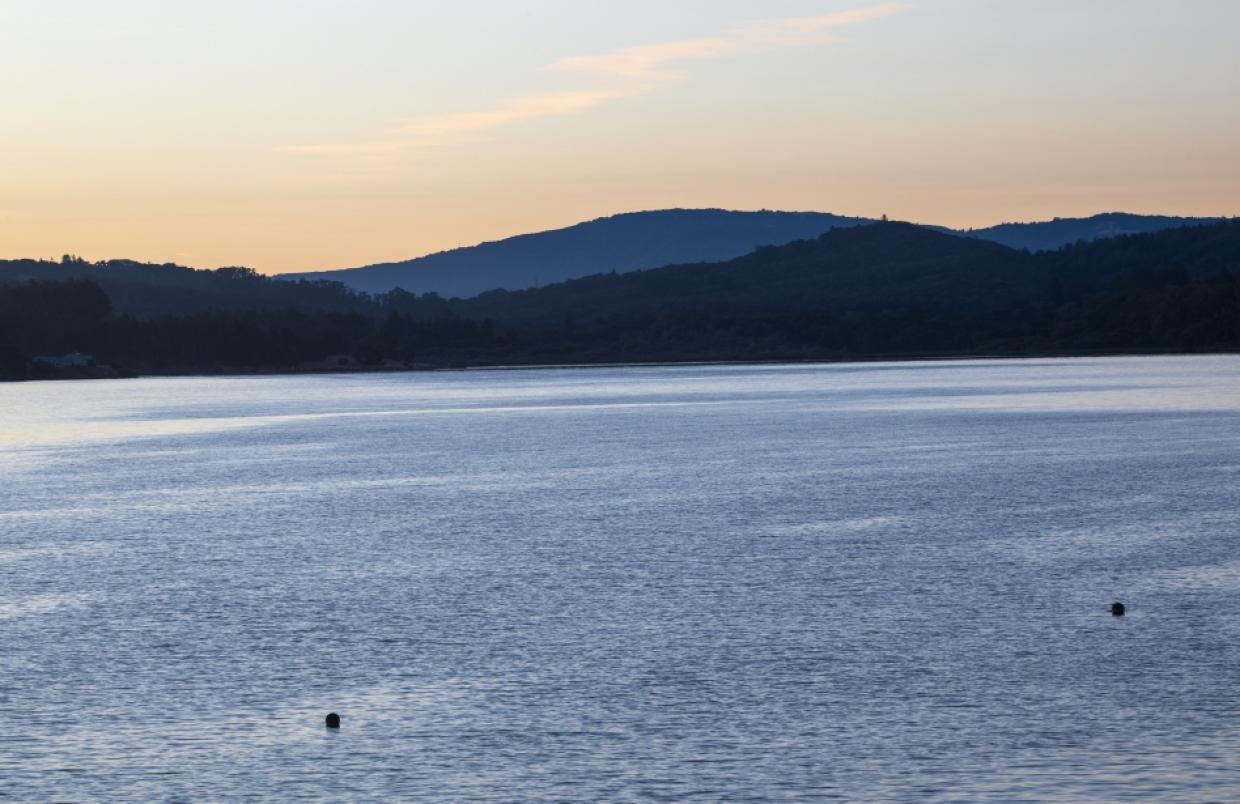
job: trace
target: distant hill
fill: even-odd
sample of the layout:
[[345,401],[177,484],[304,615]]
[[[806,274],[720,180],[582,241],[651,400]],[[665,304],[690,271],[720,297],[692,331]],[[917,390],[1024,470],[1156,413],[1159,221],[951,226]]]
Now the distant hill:
[[586,314],[603,317],[654,314],[669,311],[752,316],[873,310],[919,308],[924,312],[966,311],[970,315],[995,312],[1014,298],[1028,298],[1044,283],[1033,269],[1031,255],[998,244],[941,233],[914,224],[890,222],[831,230],[816,238],[779,246],[764,247],[730,261],[679,265],[613,275],[603,274],[521,292],[492,291],[458,304],[458,309],[471,315],[521,323],[559,323],[565,314]]
[[525,362],[550,362],[856,358],[886,355],[1042,354],[1066,352],[1233,351],[1240,348],[1240,220],[1079,243],[1051,252],[1033,253],[898,222],[832,230],[813,240],[764,249],[724,263],[684,265],[618,275],[605,274],[519,292],[495,291],[453,305],[460,315],[511,324],[526,340]]
[[1206,225],[1219,222],[1220,218],[1193,218],[1134,214],[1111,212],[1084,218],[1057,218],[1051,221],[1024,223],[1010,223],[962,232],[966,236],[997,242],[1013,248],[1034,251],[1050,251],[1078,242],[1112,238],[1127,235],[1151,233],[1177,227]]
[[115,312],[122,315],[149,317],[190,314],[210,310],[270,309],[290,307],[338,312],[354,312],[366,309],[369,299],[335,282],[313,281],[284,281],[258,274],[251,269],[232,267],[209,270],[200,270],[172,264],[153,264],[124,260],[90,262],[67,255],[62,261],[32,260],[0,260],[0,287],[30,281],[56,281],[85,280],[96,284],[105,291]]
[[582,223],[567,228],[519,236],[394,263],[331,271],[286,275],[290,278],[337,280],[356,290],[380,294],[397,287],[413,293],[435,292],[446,297],[470,297],[492,289],[523,289],[588,275],[614,271],[619,273],[677,263],[727,260],[766,245],[780,245],[817,236],[833,228],[865,224],[868,220],[821,213],[674,209],[623,214]]
[[887,222],[833,229],[815,238],[757,250],[731,260],[589,276],[524,291],[494,290],[466,300],[395,290],[371,297],[330,282],[284,282],[234,268],[202,273],[177,267],[79,263],[0,263],[0,378],[71,377],[41,357],[81,353],[122,373],[321,371],[368,367],[381,368],[703,360],[844,360],[951,356],[1240,351],[1240,220],[1096,240],[1036,253],[910,224]]
[[[356,290],[379,294],[398,287],[413,293],[435,292],[443,296],[468,298],[493,289],[520,290],[599,273],[623,273],[680,263],[715,262],[742,256],[761,246],[777,246],[816,237],[832,229],[856,226],[873,220],[822,213],[674,209],[623,214],[590,221],[562,229],[514,237],[398,262],[339,270],[287,275],[291,279],[326,279],[339,281]],[[1052,250],[1072,243],[1213,222],[1217,220],[1109,213],[1088,218],[1004,225],[959,233],[1029,251]]]
[[[340,271],[268,277],[246,268],[195,269],[172,264],[151,264],[125,260],[90,262],[69,256],[61,260],[0,260],[0,282],[90,280],[106,291],[116,314],[143,317],[190,314],[203,311],[290,308],[347,313],[369,310],[368,294],[381,295],[399,286],[407,292],[440,295],[420,301],[422,309],[442,310],[445,298],[471,298],[495,289],[521,290],[599,274],[621,274],[679,264],[717,263],[739,258],[744,265],[763,258],[773,246],[790,246],[791,253],[819,247],[812,244],[824,233],[856,229],[874,222],[822,213],[732,212],[717,210],[672,210],[618,215],[559,230],[517,237],[391,265]],[[1059,219],[1043,223],[1013,224],[967,232],[906,224],[881,230],[893,243],[870,243],[872,261],[912,238],[911,229],[978,241],[996,241],[1017,250],[1033,250],[1114,239],[1141,230],[1159,231],[1209,225],[1212,219],[1139,216],[1113,213],[1085,219]],[[931,238],[919,260],[929,260],[935,241],[945,247],[953,241]],[[1122,260],[1142,259],[1149,254],[1124,254]],[[749,259],[757,247],[763,251]]]

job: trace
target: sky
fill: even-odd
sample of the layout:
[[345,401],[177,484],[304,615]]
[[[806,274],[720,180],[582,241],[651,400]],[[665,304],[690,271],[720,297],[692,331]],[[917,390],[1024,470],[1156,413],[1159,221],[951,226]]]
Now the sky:
[[242,264],[269,273],[338,268],[394,260],[633,210],[677,207],[812,210],[968,227],[1114,211],[1190,215],[1240,215],[1240,2],[1227,0],[444,0],[0,0],[0,257],[126,258],[207,267]]

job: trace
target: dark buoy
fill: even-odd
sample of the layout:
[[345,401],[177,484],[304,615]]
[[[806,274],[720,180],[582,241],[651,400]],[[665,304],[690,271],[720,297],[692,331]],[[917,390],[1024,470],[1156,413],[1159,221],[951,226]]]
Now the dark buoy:
[[1125,615],[1126,609],[1124,603],[1116,602],[1111,605],[1110,609],[1112,616],[1121,617]]
[[340,728],[340,716],[334,712],[328,714],[325,719],[325,724],[327,728],[336,729]]

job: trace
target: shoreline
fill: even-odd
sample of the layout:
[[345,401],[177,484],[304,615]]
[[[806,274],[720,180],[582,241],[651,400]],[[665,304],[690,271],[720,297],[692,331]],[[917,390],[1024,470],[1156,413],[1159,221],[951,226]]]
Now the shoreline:
[[1195,352],[1118,350],[1114,351],[1065,351],[1026,353],[967,353],[948,355],[902,354],[867,356],[768,359],[754,360],[681,360],[613,361],[590,363],[545,363],[448,366],[417,365],[409,366],[375,366],[288,368],[267,368],[255,370],[234,370],[143,373],[115,370],[110,374],[35,377],[16,379],[0,379],[0,384],[112,380],[245,377],[332,376],[458,372],[507,372],[541,370],[567,370],[645,368],[805,365],[855,365],[911,363],[945,363],[949,362],[1111,358],[1238,356],[1237,351],[1203,351]]

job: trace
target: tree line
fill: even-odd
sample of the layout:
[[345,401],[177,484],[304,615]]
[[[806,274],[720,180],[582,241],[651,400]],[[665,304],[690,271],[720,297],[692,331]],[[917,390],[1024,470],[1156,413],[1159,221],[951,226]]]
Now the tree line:
[[495,291],[466,301],[397,290],[379,296],[353,292],[335,282],[279,281],[241,268],[206,271],[131,263],[0,263],[0,376],[10,379],[57,375],[36,357],[80,351],[125,373],[149,374],[326,370],[339,366],[436,367],[530,364],[699,360],[826,360],[1118,352],[1195,352],[1240,350],[1240,222],[1231,222],[1099,241],[1036,254],[904,224],[886,223],[831,231],[816,239],[762,249],[735,260],[593,276],[527,291]]

